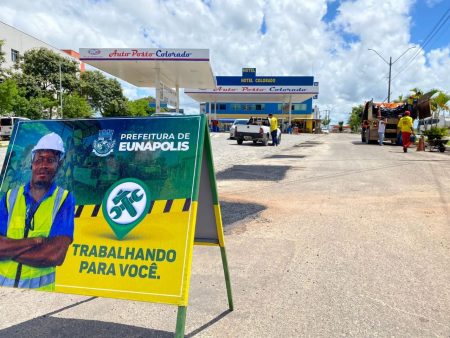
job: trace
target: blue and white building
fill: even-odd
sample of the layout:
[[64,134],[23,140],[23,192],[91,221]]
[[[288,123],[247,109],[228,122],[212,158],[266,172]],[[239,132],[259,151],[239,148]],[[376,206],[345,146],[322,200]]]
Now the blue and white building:
[[200,108],[201,112],[207,114],[212,120],[227,121],[239,118],[264,117],[271,113],[279,119],[287,123],[304,121],[304,128],[312,130],[317,119],[317,113],[314,108],[313,100],[318,98],[319,87],[313,76],[256,76],[256,68],[242,68],[242,76],[216,76],[217,87],[213,89],[185,89],[185,93],[197,101],[201,103]]

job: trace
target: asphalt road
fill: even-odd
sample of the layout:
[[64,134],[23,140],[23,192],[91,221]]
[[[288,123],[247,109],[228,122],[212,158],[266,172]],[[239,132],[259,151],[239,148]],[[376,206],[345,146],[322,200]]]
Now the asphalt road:
[[[250,143],[239,146],[224,134],[212,134],[212,140],[217,180],[224,223],[235,310],[229,313],[219,249],[215,247],[195,247],[185,333],[189,337],[331,337],[340,336],[363,337],[450,337],[450,153],[402,151],[401,147],[360,144],[358,135],[344,134],[316,135],[284,135],[280,147],[255,146]],[[1,302],[0,337],[172,337],[175,328],[177,310],[174,306],[57,294],[50,294],[2,288],[0,292]]]

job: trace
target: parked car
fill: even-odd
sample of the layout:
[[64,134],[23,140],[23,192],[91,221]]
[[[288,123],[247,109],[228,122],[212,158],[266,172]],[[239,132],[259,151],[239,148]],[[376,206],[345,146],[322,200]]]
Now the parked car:
[[233,123],[230,128],[230,139],[235,139],[236,127],[236,125],[246,125],[248,121],[248,119],[236,119]]
[[3,140],[10,139],[11,134],[14,126],[17,122],[29,120],[28,118],[22,117],[3,117],[1,118],[0,119],[0,140]]
[[[235,137],[239,145],[243,144],[243,141],[252,141],[254,145],[261,141],[264,146],[268,145],[269,140],[272,140],[270,129],[270,121],[266,118],[250,118],[245,125],[236,125]],[[281,131],[278,127],[277,132],[278,145],[281,141]]]

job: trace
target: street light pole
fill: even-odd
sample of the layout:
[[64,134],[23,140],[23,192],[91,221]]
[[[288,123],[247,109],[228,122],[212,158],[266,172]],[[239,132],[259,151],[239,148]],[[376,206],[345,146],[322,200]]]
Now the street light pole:
[[385,63],[389,65],[389,71],[388,90],[388,103],[390,103],[391,83],[391,73],[392,65],[398,61],[405,53],[411,49],[417,48],[415,47],[417,46],[413,46],[406,49],[393,63],[392,61],[392,57],[389,58],[389,62],[381,55],[375,50],[371,48],[367,49],[374,52],[385,62]]
[[391,84],[391,77],[392,61],[392,57],[390,57],[389,62],[389,72],[388,89],[388,103],[390,103]]

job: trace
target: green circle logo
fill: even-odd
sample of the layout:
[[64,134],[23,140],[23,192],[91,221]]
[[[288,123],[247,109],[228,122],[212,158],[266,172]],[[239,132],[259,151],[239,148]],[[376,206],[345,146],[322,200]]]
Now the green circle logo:
[[150,206],[150,194],[148,188],[144,182],[134,178],[126,178],[118,181],[110,187],[103,198],[102,209],[104,217],[118,238],[122,239],[146,217]]

